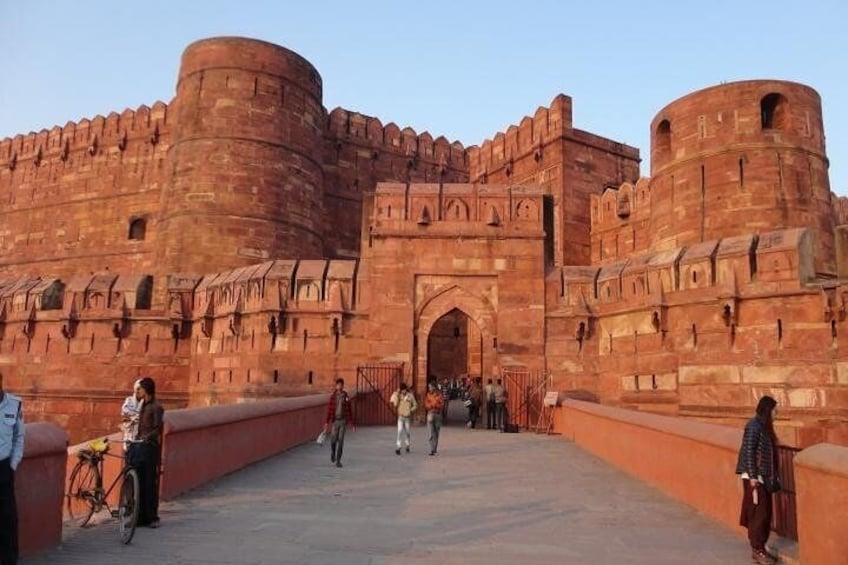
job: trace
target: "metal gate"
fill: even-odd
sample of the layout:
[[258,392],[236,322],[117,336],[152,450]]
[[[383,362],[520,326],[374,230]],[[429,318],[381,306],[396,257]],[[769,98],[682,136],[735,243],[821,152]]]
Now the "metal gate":
[[508,367],[502,369],[502,377],[503,385],[507,393],[507,406],[509,423],[515,424],[526,429],[532,428],[538,421],[543,407],[543,403],[550,381],[550,374],[546,372],[530,371],[521,367]]
[[801,449],[785,446],[778,446],[777,451],[778,474],[782,483],[782,490],[773,495],[773,508],[771,529],[782,536],[794,540],[798,540],[797,527],[795,482],[794,477],[794,457]]
[[403,376],[403,363],[378,363],[358,366],[357,371],[355,418],[357,425],[389,425],[394,423],[396,419],[395,413],[389,402],[391,395],[398,388]]

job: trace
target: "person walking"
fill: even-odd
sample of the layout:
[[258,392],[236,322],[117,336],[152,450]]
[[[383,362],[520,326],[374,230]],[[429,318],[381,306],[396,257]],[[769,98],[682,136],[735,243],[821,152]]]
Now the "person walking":
[[412,415],[418,408],[417,402],[414,396],[409,390],[406,383],[401,382],[398,390],[393,393],[390,399],[390,403],[396,410],[398,416],[396,450],[396,454],[400,456],[404,441],[407,454],[411,449],[411,433],[410,428]]
[[485,397],[485,406],[486,408],[484,418],[486,422],[486,429],[496,429],[496,409],[494,393],[493,379],[489,378],[484,389]]
[[484,401],[484,392],[482,386],[482,378],[478,377],[471,380],[470,387],[467,394],[470,403],[468,407],[469,411],[469,418],[468,427],[475,428],[480,415],[480,408]]
[[440,430],[442,424],[442,420],[444,401],[442,394],[438,389],[434,379],[428,383],[428,391],[425,397],[425,408],[429,435],[428,439],[430,447],[430,456],[434,456],[437,452]]
[[21,399],[4,391],[2,373],[0,373],[0,565],[16,565],[18,560],[18,518],[15,495],[15,472],[23,457],[24,441],[25,432]]
[[757,563],[769,565],[776,562],[777,558],[766,550],[765,545],[769,537],[772,514],[772,492],[777,491],[776,440],[773,424],[777,403],[771,396],[763,396],[759,401],[756,408],[756,415],[746,424],[738,456],[736,471],[743,483],[743,497],[741,505],[740,525],[748,529],[748,537],[752,551],[752,557]]
[[148,376],[138,381],[143,402],[139,416],[137,439],[143,443],[133,446],[139,449],[136,466],[139,475],[140,491],[140,499],[138,525],[154,528],[159,527],[159,475],[160,467],[164,409],[156,398],[156,388],[154,380]]
[[445,425],[448,420],[448,414],[451,397],[451,388],[449,380],[446,378],[442,380],[440,389],[442,394],[443,402],[442,417],[442,421]]
[[352,413],[352,404],[349,395],[344,389],[344,379],[339,377],[335,382],[335,388],[329,399],[325,424],[325,431],[330,434],[331,442],[331,463],[335,463],[336,467],[340,468],[343,466],[341,461],[344,447],[345,430],[349,424],[353,430],[355,428]]

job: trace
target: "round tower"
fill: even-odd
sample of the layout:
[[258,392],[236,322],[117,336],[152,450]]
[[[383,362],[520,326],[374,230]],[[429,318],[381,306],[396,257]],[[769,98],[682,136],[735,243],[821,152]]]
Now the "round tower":
[[320,150],[325,112],[322,106],[322,80],[313,66],[298,54],[276,45],[252,39],[227,37],[201,40],[188,46],[182,57],[174,107],[176,116],[171,153],[172,174],[163,194],[161,225],[161,267],[165,273],[208,273],[235,268],[279,257],[302,258],[322,256],[323,210],[323,186]]
[[833,225],[820,96],[813,88],[797,83],[773,80],[756,80],[724,84],[698,91],[678,99],[661,110],[651,122],[651,223],[654,248],[672,247],[738,235],[798,227],[810,227],[816,232],[818,265],[830,271],[834,253]]

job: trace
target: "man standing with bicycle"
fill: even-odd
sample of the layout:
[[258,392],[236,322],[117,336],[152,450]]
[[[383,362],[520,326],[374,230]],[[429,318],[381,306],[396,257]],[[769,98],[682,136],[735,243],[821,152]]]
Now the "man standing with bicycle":
[[159,527],[158,507],[159,503],[159,473],[161,454],[161,439],[163,428],[163,408],[156,399],[156,390],[155,383],[151,377],[145,377],[139,381],[143,403],[139,417],[137,440],[143,442],[139,460],[136,464],[139,476],[140,488],[139,526]]
[[4,391],[3,384],[3,376],[0,372],[0,565],[16,565],[18,556],[18,535],[17,512],[15,497],[14,479],[15,471],[23,458],[24,436],[24,425],[22,413],[22,403],[20,399]]

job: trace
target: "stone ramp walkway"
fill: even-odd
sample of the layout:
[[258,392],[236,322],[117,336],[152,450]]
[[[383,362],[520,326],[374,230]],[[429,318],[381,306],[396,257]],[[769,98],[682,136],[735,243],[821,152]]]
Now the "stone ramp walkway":
[[217,481],[163,505],[161,529],[139,529],[131,546],[122,546],[112,521],[81,530],[67,530],[62,547],[21,562],[25,565],[100,564],[407,564],[507,564],[511,565],[560,564],[750,564],[746,541],[691,509],[620,472],[561,438],[445,427],[438,456],[427,457],[425,428],[413,429],[413,452],[399,457],[394,454],[394,428],[363,428],[348,435],[343,469],[331,467],[327,448],[307,444]]

